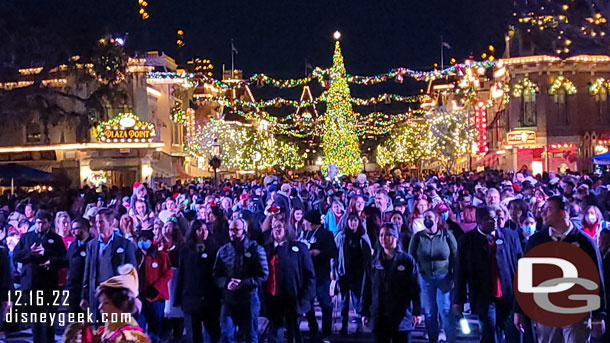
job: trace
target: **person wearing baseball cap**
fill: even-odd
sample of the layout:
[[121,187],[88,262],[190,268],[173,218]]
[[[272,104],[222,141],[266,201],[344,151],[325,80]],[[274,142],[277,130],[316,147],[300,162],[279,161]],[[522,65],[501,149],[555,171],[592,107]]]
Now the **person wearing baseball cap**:
[[[312,259],[316,276],[316,295],[322,309],[322,340],[328,340],[331,334],[332,326],[332,308],[330,296],[330,265],[331,259],[336,258],[338,251],[334,239],[333,234],[329,231],[322,227],[321,216],[317,210],[312,210],[305,213],[303,227],[303,231],[299,240],[307,246]],[[311,310],[306,314],[310,331],[314,335],[318,335],[318,324],[315,316],[315,312],[312,299]]]

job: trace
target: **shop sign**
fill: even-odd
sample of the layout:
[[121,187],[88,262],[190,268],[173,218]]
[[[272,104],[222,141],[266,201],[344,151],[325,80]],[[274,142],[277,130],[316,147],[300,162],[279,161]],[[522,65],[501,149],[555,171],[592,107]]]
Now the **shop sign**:
[[532,144],[536,143],[536,131],[512,131],[507,133],[507,145]]
[[107,122],[100,123],[95,129],[98,140],[102,142],[113,143],[151,142],[156,135],[156,132],[154,124],[141,121],[134,113],[122,113]]

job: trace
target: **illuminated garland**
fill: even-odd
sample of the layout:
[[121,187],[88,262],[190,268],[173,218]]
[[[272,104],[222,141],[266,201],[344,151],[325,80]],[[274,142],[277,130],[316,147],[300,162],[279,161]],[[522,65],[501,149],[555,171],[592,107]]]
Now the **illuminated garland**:
[[[279,97],[272,99],[255,102],[242,100],[237,98],[233,99],[224,96],[206,97],[198,101],[203,101],[216,102],[225,107],[235,107],[239,106],[244,107],[262,108],[271,107],[289,106],[294,107],[304,107],[313,106],[327,101],[325,94],[315,99],[302,101],[284,99]],[[404,96],[393,94],[384,93],[377,96],[366,99],[356,98],[352,98],[351,100],[353,104],[361,106],[375,105],[381,102],[388,104],[392,102],[413,103],[418,103],[430,101],[430,97],[426,95],[408,96]]]
[[574,94],[578,91],[577,90],[573,83],[568,79],[561,75],[558,75],[553,81],[549,89],[549,94],[553,95],[557,94],[558,91],[563,88],[566,92],[566,94],[570,95]]
[[322,146],[324,154],[323,170],[328,170],[329,165],[335,164],[339,173],[345,175],[354,175],[360,173],[363,167],[356,130],[356,116],[353,112],[349,87],[346,78],[346,72],[340,47],[340,42],[336,40],[333,58],[333,64],[330,75],[330,86],[326,92],[327,100],[327,107],[322,124]]
[[177,106],[172,109],[171,117],[174,122],[179,123],[185,126],[187,125],[188,121],[187,114],[186,116],[186,111],[182,110],[179,106]]
[[521,97],[525,94],[530,94],[539,93],[540,91],[539,86],[531,80],[528,78],[524,78],[514,85],[513,90],[513,96],[517,97]]
[[606,80],[603,78],[597,78],[589,87],[589,91],[591,95],[597,95],[602,92],[607,92],[610,88],[610,80]]
[[[323,69],[316,67],[313,72],[313,76],[299,79],[289,79],[285,80],[275,79],[263,74],[255,74],[247,80],[242,80],[220,81],[202,74],[165,72],[151,72],[147,73],[147,77],[153,80],[164,81],[184,82],[194,87],[206,84],[222,89],[232,89],[250,86],[254,83],[260,84],[271,85],[278,88],[291,88],[305,85],[316,79],[324,86],[326,86],[331,73],[331,69]],[[459,64],[441,70],[425,71],[418,71],[402,67],[393,69],[387,73],[370,76],[346,75],[346,82],[361,85],[371,85],[392,80],[399,82],[403,82],[405,77],[413,78],[418,81],[430,81],[445,78],[451,75],[460,74],[462,70],[469,68],[491,68],[496,65],[496,61],[484,61]]]
[[249,81],[258,83],[260,85],[264,84],[267,85],[271,85],[278,88],[291,88],[304,85],[309,83],[314,79],[311,77],[307,77],[300,79],[296,79],[280,80],[272,78],[266,75],[261,73],[262,74],[255,74],[250,77]]

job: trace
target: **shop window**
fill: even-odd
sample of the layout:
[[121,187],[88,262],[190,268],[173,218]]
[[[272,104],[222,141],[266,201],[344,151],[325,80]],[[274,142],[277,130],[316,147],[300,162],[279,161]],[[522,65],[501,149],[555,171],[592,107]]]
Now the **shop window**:
[[533,92],[523,92],[521,99],[521,122],[523,126],[536,126],[536,93],[532,91]]
[[569,124],[568,103],[568,95],[565,89],[558,89],[555,95],[555,100],[557,104],[557,113],[558,123],[564,125]]
[[610,108],[608,100],[608,93],[606,89],[602,88],[596,96],[596,102],[598,107],[599,121],[604,124],[610,124]]
[[40,124],[36,122],[32,122],[34,123],[29,123],[26,127],[26,142],[29,143],[41,143],[42,139],[42,129]]

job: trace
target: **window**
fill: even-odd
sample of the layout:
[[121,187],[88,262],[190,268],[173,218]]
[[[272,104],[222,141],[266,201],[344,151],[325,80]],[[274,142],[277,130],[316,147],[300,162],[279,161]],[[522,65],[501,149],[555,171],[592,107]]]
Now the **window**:
[[29,143],[41,143],[42,139],[42,132],[41,125],[36,122],[32,122],[34,123],[29,123],[26,127],[26,142]]
[[523,126],[536,126],[536,93],[533,91],[524,90],[523,95],[521,98],[521,122]]

